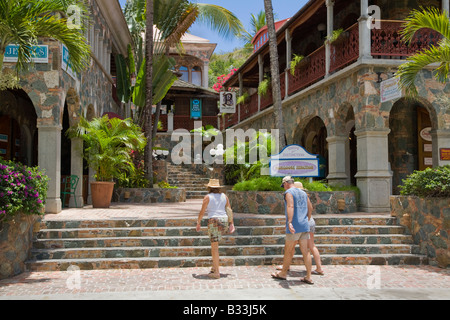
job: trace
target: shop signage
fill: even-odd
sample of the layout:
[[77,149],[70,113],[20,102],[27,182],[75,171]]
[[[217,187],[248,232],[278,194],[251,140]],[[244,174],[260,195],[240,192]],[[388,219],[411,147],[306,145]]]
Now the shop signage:
[[450,148],[441,148],[440,151],[440,157],[441,161],[450,161]]
[[220,113],[232,114],[236,113],[236,93],[234,92],[221,92],[220,95]]
[[403,96],[402,91],[399,86],[399,78],[392,78],[381,82],[380,88],[381,102],[382,103],[400,98]]
[[61,68],[67,73],[75,80],[77,79],[77,75],[76,74],[73,70],[70,62],[69,61],[69,51],[67,47],[63,44],[62,45],[61,53],[62,60],[61,64]]
[[[32,62],[42,64],[47,64],[49,61],[49,54],[48,45],[36,45],[38,46],[33,46],[32,58]],[[19,50],[19,46],[14,44],[6,46],[6,49],[4,58],[4,62],[9,62],[16,63],[18,60]]]
[[302,147],[298,145],[289,145],[278,155],[271,157],[270,168],[271,176],[278,177],[290,176],[295,177],[320,177],[320,172],[319,159],[317,155],[313,155],[309,153]]
[[431,127],[427,127],[420,131],[420,137],[424,140],[428,142],[431,142],[432,140],[431,132],[432,128]]
[[202,117],[202,100],[200,99],[191,99],[190,108],[190,118],[193,119],[201,119]]

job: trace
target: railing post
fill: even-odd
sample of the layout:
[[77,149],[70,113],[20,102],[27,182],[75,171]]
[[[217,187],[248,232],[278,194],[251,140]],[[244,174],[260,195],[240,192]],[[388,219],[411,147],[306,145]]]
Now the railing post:
[[[258,55],[259,73],[259,83],[261,83],[264,79],[264,62],[261,54],[259,55]],[[261,96],[258,92],[258,112],[260,112],[261,108]]]
[[[328,0],[326,1],[327,13],[327,35],[329,38],[332,34],[334,29],[334,1],[332,0]],[[325,64],[326,62],[325,77],[329,76],[331,65],[331,44],[328,40],[326,41],[325,42]]]
[[447,13],[447,16],[449,16],[450,8],[450,1],[448,0],[443,0],[442,3],[442,11]]
[[358,20],[359,24],[359,37],[360,55],[359,59],[372,59],[371,52],[371,30],[368,25],[370,18],[368,12],[369,11],[368,0],[361,0],[361,16]]
[[287,62],[285,76],[285,99],[288,98],[289,94],[289,78],[290,66],[292,59],[292,37],[291,33],[289,29],[286,29],[285,33],[286,43],[286,60]]

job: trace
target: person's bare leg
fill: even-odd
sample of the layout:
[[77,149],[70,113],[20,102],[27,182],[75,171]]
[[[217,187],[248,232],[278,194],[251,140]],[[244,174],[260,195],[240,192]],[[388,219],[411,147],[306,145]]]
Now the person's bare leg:
[[286,278],[292,261],[293,255],[293,250],[295,250],[296,241],[286,241],[285,243],[284,256],[283,263],[283,267],[281,271],[272,275],[278,276],[276,277]]
[[320,274],[323,274],[322,266],[321,261],[320,254],[314,242],[314,233],[310,233],[310,238],[308,241],[308,248],[311,252],[313,255],[316,265],[316,272]]
[[211,250],[213,263],[213,267],[212,269],[213,273],[210,273],[210,277],[219,279],[220,278],[219,265],[219,259],[220,261],[219,252],[219,243],[217,242],[211,242]]
[[309,281],[312,283],[311,275],[312,265],[312,260],[310,252],[308,248],[308,240],[304,239],[306,240],[301,240],[299,241],[300,247],[300,249],[302,253],[304,263],[306,268],[306,272],[307,274],[304,280]]

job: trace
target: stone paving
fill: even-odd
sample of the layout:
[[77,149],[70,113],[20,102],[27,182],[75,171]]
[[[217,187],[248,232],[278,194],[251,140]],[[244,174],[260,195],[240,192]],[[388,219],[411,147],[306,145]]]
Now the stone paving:
[[[13,278],[0,281],[0,300],[23,299],[120,299],[128,298],[143,299],[181,299],[185,300],[206,299],[246,299],[298,299],[319,297],[323,299],[344,298],[334,294],[340,290],[347,292],[346,298],[359,299],[363,297],[369,299],[382,299],[387,297],[419,299],[426,297],[433,299],[450,299],[450,269],[442,269],[430,266],[392,266],[324,265],[325,276],[314,276],[315,285],[311,286],[299,281],[305,275],[304,266],[293,266],[287,281],[280,281],[271,278],[270,274],[275,271],[275,266],[254,266],[222,267],[220,271],[223,278],[214,281],[208,277],[209,268],[153,269],[109,270],[54,272],[27,272]],[[60,215],[48,215],[44,218],[50,220],[91,219],[129,219],[149,217],[153,218],[186,217],[196,217],[202,200],[192,200],[182,204],[165,204],[141,206],[116,204],[110,209],[94,209],[90,208],[65,210]]]

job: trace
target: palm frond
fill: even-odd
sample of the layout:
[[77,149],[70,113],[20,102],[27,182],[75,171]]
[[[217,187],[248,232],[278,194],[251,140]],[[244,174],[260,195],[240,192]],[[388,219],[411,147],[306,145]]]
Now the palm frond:
[[199,3],[197,4],[199,11],[199,16],[198,20],[203,23],[209,26],[213,30],[217,31],[219,35],[228,38],[242,34],[244,30],[243,26],[239,19],[230,11],[220,6],[209,4]]

